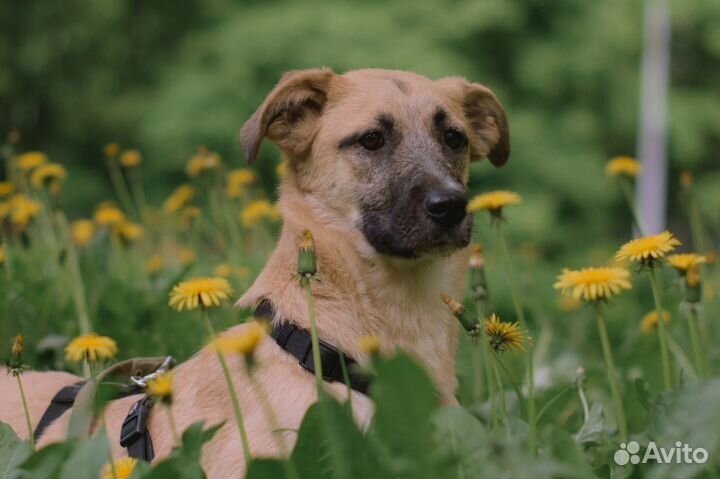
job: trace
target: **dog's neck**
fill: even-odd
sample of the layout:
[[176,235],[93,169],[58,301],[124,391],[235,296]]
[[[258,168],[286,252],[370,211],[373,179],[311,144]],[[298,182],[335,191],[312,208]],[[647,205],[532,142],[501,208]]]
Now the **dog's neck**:
[[298,239],[305,229],[312,231],[315,241],[319,278],[311,283],[320,338],[355,358],[363,358],[357,340],[364,336],[377,336],[383,352],[390,352],[397,348],[407,351],[423,363],[433,378],[442,396],[451,396],[456,386],[454,370],[458,331],[457,323],[440,299],[440,292],[460,297],[463,292],[467,251],[461,250],[447,257],[416,260],[383,258],[369,253],[367,245],[357,229],[349,230],[334,219],[334,215],[315,203],[312,197],[298,192],[292,185],[284,184],[280,202],[284,223],[278,245],[254,284],[238,302],[238,306],[253,307],[264,297],[275,305],[279,317],[309,329],[308,311],[305,296],[294,273],[297,267]]

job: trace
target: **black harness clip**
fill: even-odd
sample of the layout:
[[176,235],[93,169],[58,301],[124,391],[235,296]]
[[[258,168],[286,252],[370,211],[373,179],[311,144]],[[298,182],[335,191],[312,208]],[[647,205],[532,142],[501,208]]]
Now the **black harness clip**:
[[[122,425],[120,439],[120,445],[129,449],[130,456],[141,458],[148,461],[151,460],[153,455],[151,442],[148,444],[148,438],[147,424],[150,414],[150,410],[152,406],[151,398],[147,396],[135,403],[129,412]],[[139,456],[133,454],[135,449],[141,451]]]

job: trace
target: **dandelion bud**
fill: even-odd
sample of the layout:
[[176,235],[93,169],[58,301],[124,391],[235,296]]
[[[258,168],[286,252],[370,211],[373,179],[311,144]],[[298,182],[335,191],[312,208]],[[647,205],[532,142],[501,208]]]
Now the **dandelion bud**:
[[17,376],[22,373],[23,366],[22,363],[22,355],[24,343],[24,335],[17,335],[14,339],[11,351],[11,358],[8,365],[9,372],[14,376]]
[[315,275],[317,272],[317,266],[314,241],[311,233],[307,230],[305,230],[302,235],[299,244],[298,268],[297,272],[301,277],[308,278]]
[[104,155],[109,158],[113,158],[113,157],[117,156],[120,151],[120,147],[119,144],[115,143],[109,143],[104,146],[103,151]]
[[369,356],[374,356],[378,354],[380,347],[380,343],[378,337],[371,335],[363,336],[358,339],[357,342],[359,349],[365,354]]
[[20,142],[22,137],[20,131],[16,129],[12,129],[9,133],[8,131],[7,140],[7,142],[12,145],[14,145]]
[[470,276],[469,281],[469,286],[471,294],[474,300],[478,301],[487,300],[488,296],[488,290],[484,266],[483,248],[479,245],[473,245],[472,252],[469,261]]
[[476,318],[468,312],[465,309],[461,304],[446,294],[442,293],[441,296],[442,301],[446,304],[454,316],[458,319],[465,330],[469,333],[473,333],[477,331],[478,327],[478,322]]
[[701,300],[701,278],[699,269],[696,267],[687,270],[685,285],[685,300],[689,303],[699,303]]
[[680,178],[680,184],[684,189],[688,189],[692,186],[693,182],[693,176],[691,172],[686,170],[681,173]]

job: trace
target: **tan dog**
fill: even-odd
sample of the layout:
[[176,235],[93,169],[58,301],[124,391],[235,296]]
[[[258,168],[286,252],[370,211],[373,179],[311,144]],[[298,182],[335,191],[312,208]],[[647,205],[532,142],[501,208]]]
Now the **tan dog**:
[[[280,148],[289,161],[289,171],[280,188],[280,207],[284,222],[278,246],[254,284],[238,302],[238,306],[253,307],[265,297],[275,305],[278,317],[309,328],[305,298],[293,275],[297,262],[297,240],[303,230],[310,229],[315,239],[321,281],[312,283],[320,337],[353,358],[363,360],[356,341],[362,336],[373,335],[379,339],[382,352],[401,348],[420,360],[432,376],[443,403],[455,403],[455,357],[458,334],[456,321],[439,298],[442,291],[460,298],[463,291],[472,218],[465,213],[469,162],[487,156],[495,166],[503,165],[509,154],[509,134],[504,110],[488,88],[455,77],[434,81],[418,75],[401,71],[361,70],[339,75],[325,68],[287,73],[245,125],[240,138],[249,163],[255,160],[263,137],[267,137]],[[220,368],[213,353],[206,348],[176,369],[173,409],[180,430],[201,419],[208,424],[227,422],[204,450],[203,466],[210,479],[237,477],[245,468],[240,441]],[[254,377],[270,401],[282,430],[297,430],[307,408],[317,400],[313,376],[270,338],[265,339],[257,352],[259,367]],[[229,360],[247,427],[253,457],[278,456],[279,452],[254,389],[245,374],[239,356]],[[25,377],[33,420],[36,424],[56,390],[79,379],[65,373],[29,373]],[[3,375],[1,382],[0,420],[7,421],[22,436],[26,433],[15,383]],[[117,442],[120,425],[138,395],[113,401],[105,412],[115,457],[127,455]],[[164,414],[155,407],[148,423],[158,460],[171,451],[172,439]],[[354,391],[351,398],[358,423],[365,427],[374,409],[368,397]],[[69,416],[67,412],[44,433],[39,446],[64,439]],[[346,388],[340,383],[324,383],[337,398],[346,399]],[[287,447],[294,445],[295,433],[285,433]],[[245,326],[239,325],[224,334],[238,333]]]

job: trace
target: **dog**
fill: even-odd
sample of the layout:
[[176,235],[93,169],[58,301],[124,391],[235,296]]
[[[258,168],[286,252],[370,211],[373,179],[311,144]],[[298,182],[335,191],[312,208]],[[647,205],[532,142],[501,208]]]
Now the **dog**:
[[[295,277],[299,238],[304,230],[310,230],[315,240],[320,281],[312,283],[320,339],[359,361],[366,359],[358,344],[359,337],[374,336],[379,340],[381,354],[403,349],[423,364],[433,381],[442,404],[456,404],[455,357],[459,333],[457,321],[440,300],[441,293],[462,297],[473,219],[466,212],[466,192],[470,163],[487,157],[494,166],[503,166],[510,154],[509,129],[504,109],[490,89],[455,76],[434,81],[414,73],[375,69],[356,70],[341,75],[325,68],[294,71],[285,74],[241,130],[241,144],[249,164],[255,161],[264,137],[274,143],[288,160],[288,171],[279,188],[279,207],[284,221],[278,244],[256,281],[237,302],[238,307],[254,308],[265,299],[275,307],[274,322],[287,321],[309,330],[306,299]],[[287,451],[291,449],[304,414],[317,399],[314,377],[272,339],[266,336],[256,350],[257,367],[250,381],[241,357],[227,358],[246,425],[252,457],[278,457],[282,453],[261,406],[258,391],[270,402]],[[204,449],[201,463],[209,478],[223,479],[245,473],[246,467],[228,393],[215,353],[208,346],[175,369],[172,409],[179,431],[200,420],[209,425],[226,422]],[[28,373],[23,376],[34,428],[57,390],[81,379],[66,373]],[[8,422],[20,436],[27,437],[22,408],[14,381],[3,374],[0,420]],[[114,458],[128,455],[116,439],[130,407],[143,396],[135,395],[110,402],[104,413]],[[373,415],[373,403],[364,393],[348,390],[341,382],[324,382],[326,389],[341,401],[351,400],[356,422],[364,429]],[[154,407],[148,424],[157,461],[169,455],[174,441],[163,410]],[[69,411],[52,423],[39,440],[39,447],[64,439],[70,415]],[[238,334],[246,325],[237,325],[223,334]]]

